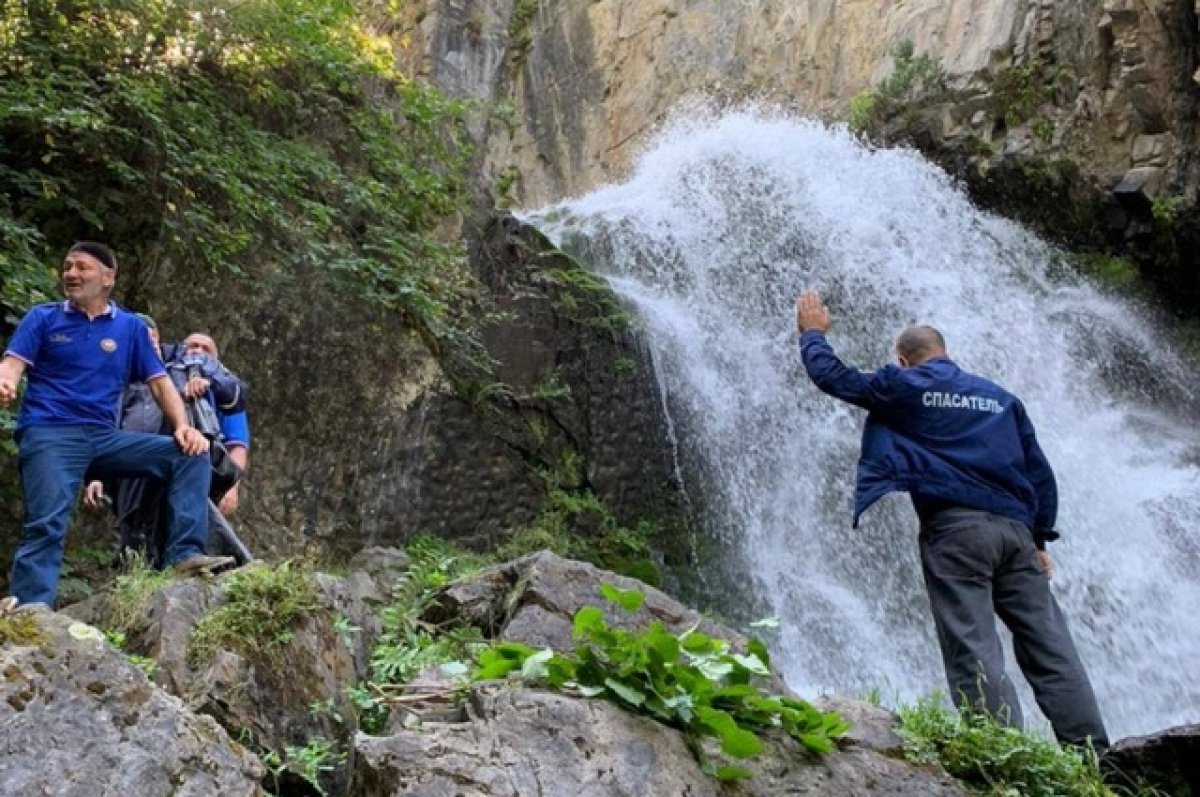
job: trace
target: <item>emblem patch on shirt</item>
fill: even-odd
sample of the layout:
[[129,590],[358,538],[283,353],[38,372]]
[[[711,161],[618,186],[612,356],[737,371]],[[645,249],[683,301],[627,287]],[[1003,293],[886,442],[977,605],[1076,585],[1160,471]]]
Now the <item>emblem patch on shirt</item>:
[[103,351],[111,353],[117,350],[117,342],[111,338],[105,338],[100,341],[100,346]]

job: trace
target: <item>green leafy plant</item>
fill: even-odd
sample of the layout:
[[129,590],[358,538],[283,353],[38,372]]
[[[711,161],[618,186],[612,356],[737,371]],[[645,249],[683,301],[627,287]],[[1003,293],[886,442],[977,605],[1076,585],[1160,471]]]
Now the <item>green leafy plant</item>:
[[275,783],[278,792],[279,781],[285,771],[289,771],[306,780],[316,792],[324,797],[327,793],[322,784],[322,776],[333,771],[346,760],[346,753],[339,750],[336,743],[323,737],[316,737],[303,746],[287,746],[282,755],[274,751],[265,751],[260,758],[269,771]]
[[[104,599],[104,609],[105,621],[112,632],[124,639],[126,635],[141,625],[145,618],[148,601],[153,594],[172,582],[173,578],[169,572],[156,570],[150,567],[140,555],[131,553],[121,573],[115,578]],[[123,648],[123,642],[115,645]]]
[[917,53],[911,40],[905,39],[896,43],[891,50],[892,62],[892,72],[872,89],[865,89],[852,97],[849,109],[848,125],[854,133],[867,133],[874,126],[923,98],[945,90],[945,73],[938,58],[927,53]]
[[220,647],[236,650],[264,664],[278,664],[278,650],[292,641],[295,628],[313,613],[322,609],[317,599],[310,563],[289,560],[275,566],[257,565],[244,568],[234,573],[222,582],[221,587],[226,596],[226,602],[201,618],[193,631],[188,650],[189,658],[194,661],[208,661]]
[[533,387],[532,396],[544,400],[552,400],[569,397],[571,393],[571,387],[562,381],[562,377],[559,368],[555,367],[548,370],[540,381]]
[[860,133],[867,131],[876,118],[877,105],[879,101],[877,94],[870,89],[864,89],[856,94],[851,98],[848,125],[853,132]]
[[152,677],[158,671],[158,663],[152,658],[130,653],[126,650],[127,638],[125,633],[111,629],[104,629],[103,633],[107,641],[124,654],[129,661],[143,671],[147,677]]
[[900,708],[898,733],[904,740],[906,759],[920,765],[937,764],[969,788],[981,794],[1029,797],[1112,797],[1116,793],[1103,783],[1094,753],[1060,746],[1052,740],[1001,725],[986,715],[971,711],[956,712],[943,706],[938,697]]
[[438,538],[419,536],[406,546],[411,560],[406,578],[394,592],[392,602],[381,613],[382,631],[371,653],[370,676],[366,683],[354,685],[348,693],[357,710],[360,729],[370,733],[378,732],[386,721],[389,699],[409,680],[423,669],[469,659],[471,648],[481,640],[478,630],[468,627],[445,629],[432,626],[419,619],[438,591],[455,579],[476,571],[487,561],[484,557],[467,553]]
[[[651,542],[659,532],[654,524],[643,520],[631,528],[620,524],[608,506],[590,490],[579,488],[567,489],[553,486],[548,492],[537,518],[529,525],[515,531],[510,539],[496,550],[496,558],[500,560],[512,559],[544,548],[562,556],[590,562],[602,568],[633,577],[655,586],[661,583],[662,576],[654,560]],[[563,459],[565,464],[551,473],[544,474],[548,485],[579,483],[580,477],[569,470],[570,460]]]
[[1160,196],[1153,199],[1151,205],[1152,215],[1156,222],[1167,227],[1173,225],[1185,200],[1182,196]]
[[[574,694],[610,700],[633,712],[647,715],[694,738],[708,736],[719,740],[722,753],[736,760],[749,759],[762,752],[761,732],[777,728],[793,737],[813,753],[832,751],[836,739],[850,727],[835,714],[820,712],[803,700],[767,694],[757,685],[769,676],[769,655],[763,643],[752,639],[745,654],[732,651],[728,643],[692,629],[676,636],[654,620],[644,632],[631,632],[611,627],[598,606],[584,606],[574,615],[573,634],[580,643],[573,652],[538,651],[520,643],[495,643],[476,655],[475,681],[502,678],[516,672],[526,681],[541,682]],[[604,584],[601,592],[608,601],[627,611],[636,611],[643,603],[643,593]],[[703,761],[706,771],[721,780],[740,780],[753,774],[743,767]]]
[[[397,71],[389,39],[372,31],[392,13],[386,4],[334,0],[0,0],[0,337],[6,337],[29,306],[55,298],[55,264],[74,239],[93,238],[114,243],[121,261],[120,299],[136,307],[156,283],[188,284],[214,273],[275,283],[299,279],[327,284],[336,294],[405,315],[447,364],[456,383],[488,367],[471,319],[478,288],[461,246],[446,231],[446,222],[467,206],[472,152],[465,124],[467,106]],[[0,461],[0,500],[15,496],[15,467]],[[534,8],[525,3],[513,22],[527,28]],[[0,409],[0,427],[11,429],[11,412]],[[0,447],[11,453],[11,440],[5,432]]]

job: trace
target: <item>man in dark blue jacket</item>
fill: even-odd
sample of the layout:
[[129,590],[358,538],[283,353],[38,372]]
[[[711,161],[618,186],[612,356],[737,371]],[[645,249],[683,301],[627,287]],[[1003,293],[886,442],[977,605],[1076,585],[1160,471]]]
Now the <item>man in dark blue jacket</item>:
[[868,411],[857,474],[854,521],[875,502],[892,491],[908,491],[921,522],[920,547],[923,570],[952,697],[1018,728],[1022,723],[1019,701],[1004,669],[1003,651],[995,629],[994,612],[1012,632],[1017,661],[1061,742],[1107,748],[1108,739],[1092,689],[1060,609],[1047,585],[1053,567],[1044,543],[1056,539],[1057,485],[1021,401],[996,384],[963,371],[948,358],[941,333],[930,327],[911,327],[900,334],[895,349],[898,362],[868,374],[842,364],[825,338],[831,319],[818,294],[809,290],[796,301],[803,361],[808,375],[820,390]]

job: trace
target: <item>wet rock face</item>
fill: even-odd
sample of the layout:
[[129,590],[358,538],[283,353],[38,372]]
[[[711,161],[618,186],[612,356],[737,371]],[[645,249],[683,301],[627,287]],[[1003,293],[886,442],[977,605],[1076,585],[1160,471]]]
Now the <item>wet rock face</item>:
[[536,516],[547,490],[541,473],[558,468],[568,449],[581,468],[578,486],[592,488],[625,523],[669,513],[671,467],[657,389],[634,331],[609,319],[608,304],[573,282],[545,276],[580,271],[535,232],[511,220],[492,220],[476,233],[474,257],[486,294],[479,327],[495,369],[491,375],[470,374],[467,387],[450,352],[431,352],[424,339],[398,319],[325,291],[316,278],[237,286],[217,281],[190,286],[188,303],[179,303],[174,291],[147,298],[167,336],[182,335],[193,325],[210,330],[222,346],[222,358],[250,383],[251,464],[234,524],[257,555],[288,555],[315,543],[326,552],[346,557],[365,546],[402,544],[418,533],[429,533],[475,547],[494,545]]
[[[925,0],[897,5],[767,2],[753,4],[667,0],[661,3],[569,1],[533,10],[513,0],[476,0],[466,3],[427,0],[414,6],[404,30],[414,43],[401,57],[451,91],[491,101],[502,110],[482,132],[491,178],[510,168],[519,176],[512,195],[521,206],[537,207],[619,178],[660,121],[698,97],[725,99],[755,98],[825,119],[844,118],[852,96],[875,86],[893,70],[892,47],[905,39],[941,63],[950,93],[930,117],[933,137],[944,144],[970,142],[1000,156],[1063,155],[1107,190],[1134,167],[1164,167],[1163,189],[1178,192],[1196,188],[1196,51],[1200,34],[1193,0],[1026,2],[1011,0]],[[479,35],[454,35],[473,19]]]
[[1200,725],[1189,725],[1168,729],[1152,735],[1124,739],[1115,744],[1102,759],[1102,768],[1119,773],[1109,778],[1116,783],[1133,783],[1152,787],[1165,797],[1195,797],[1200,794]]
[[20,610],[36,618],[42,638],[33,644],[5,643],[0,649],[0,728],[0,792],[16,795],[163,795],[252,797],[261,794],[259,780],[265,772],[257,758],[231,739],[213,719],[192,714],[179,699],[167,695],[93,630],[64,616],[38,609]]

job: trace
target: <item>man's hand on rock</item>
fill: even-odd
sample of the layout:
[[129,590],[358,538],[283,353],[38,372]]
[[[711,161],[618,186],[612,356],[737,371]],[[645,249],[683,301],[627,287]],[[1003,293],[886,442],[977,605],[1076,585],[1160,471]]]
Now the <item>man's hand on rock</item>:
[[797,314],[797,329],[801,333],[811,330],[815,330],[826,334],[831,324],[830,314],[816,291],[809,290],[802,293],[796,302]]

